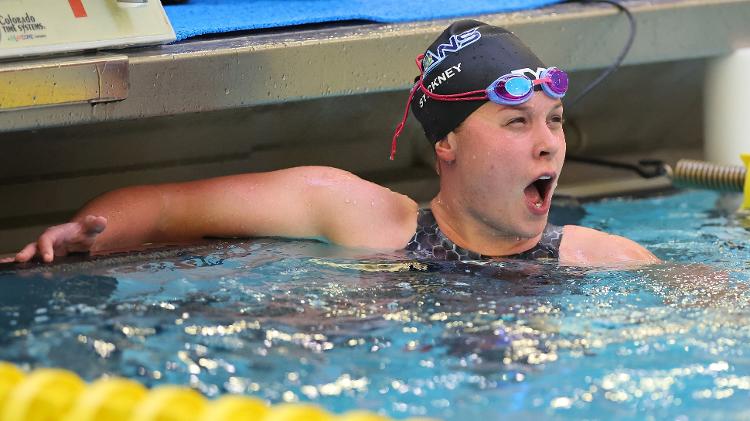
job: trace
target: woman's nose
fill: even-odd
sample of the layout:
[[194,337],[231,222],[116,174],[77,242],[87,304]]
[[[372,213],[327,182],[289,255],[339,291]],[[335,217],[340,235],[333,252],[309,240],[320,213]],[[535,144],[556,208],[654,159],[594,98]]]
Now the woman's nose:
[[546,158],[555,156],[559,151],[564,140],[561,137],[561,129],[552,129],[546,124],[539,124],[537,129],[534,134],[535,143],[533,153],[535,158]]

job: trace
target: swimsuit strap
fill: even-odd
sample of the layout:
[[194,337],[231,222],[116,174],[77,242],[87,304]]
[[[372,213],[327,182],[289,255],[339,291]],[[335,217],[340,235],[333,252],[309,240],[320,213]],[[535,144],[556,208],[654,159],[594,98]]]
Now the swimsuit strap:
[[[408,250],[442,260],[478,260],[490,258],[461,247],[452,242],[440,229],[431,209],[423,208],[418,211],[417,227],[416,232],[405,248]],[[548,223],[538,244],[532,248],[516,255],[508,256],[508,258],[525,259],[558,258],[560,245],[562,238],[562,227],[554,225]]]

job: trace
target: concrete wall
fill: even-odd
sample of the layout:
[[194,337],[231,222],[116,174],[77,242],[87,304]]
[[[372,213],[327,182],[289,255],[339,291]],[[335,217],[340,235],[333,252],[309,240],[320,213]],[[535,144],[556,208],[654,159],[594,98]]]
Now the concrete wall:
[[[100,193],[126,185],[179,181],[244,172],[263,171],[298,165],[331,165],[349,170],[365,178],[385,184],[420,201],[427,201],[437,190],[436,178],[431,167],[432,153],[416,121],[412,117],[400,142],[396,161],[388,160],[392,132],[400,118],[408,92],[400,91],[319,99],[275,105],[60,128],[1,134],[4,153],[0,154],[0,253],[12,251],[33,238],[46,226],[64,221],[79,207]],[[634,157],[664,150],[676,151],[700,149],[702,134],[702,81],[705,65],[701,60],[624,67],[577,105],[566,111],[569,154],[602,156],[627,153]],[[589,182],[596,169],[587,166],[567,166],[562,183],[570,185]],[[573,73],[571,97],[597,75],[598,71]],[[603,177],[616,177],[617,173],[606,173]]]

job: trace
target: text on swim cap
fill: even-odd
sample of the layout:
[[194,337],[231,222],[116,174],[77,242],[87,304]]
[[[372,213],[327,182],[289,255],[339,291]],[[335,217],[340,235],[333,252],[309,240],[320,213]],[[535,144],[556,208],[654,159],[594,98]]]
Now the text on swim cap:
[[[461,67],[462,63],[458,63],[458,64],[447,69],[436,77],[426,87],[430,92],[434,92],[434,90],[444,82],[461,72]],[[419,99],[419,107],[422,108],[426,102],[427,98],[426,94],[422,94],[422,95]]]
[[427,50],[422,61],[423,68],[425,74],[429,73],[432,69],[445,59],[447,53],[454,53],[459,51],[463,48],[475,42],[481,38],[481,34],[478,30],[478,28],[473,28],[459,34],[453,35],[449,38],[449,42],[441,44],[436,47],[434,52]]

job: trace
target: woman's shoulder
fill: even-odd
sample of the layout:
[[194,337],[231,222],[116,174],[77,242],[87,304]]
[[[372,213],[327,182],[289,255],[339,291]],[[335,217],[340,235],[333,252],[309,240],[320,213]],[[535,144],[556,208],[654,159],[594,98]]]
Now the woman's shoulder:
[[580,266],[637,266],[660,263],[659,259],[643,246],[630,239],[585,227],[573,225],[565,225],[563,229],[563,235],[560,247],[560,263],[565,265]]

